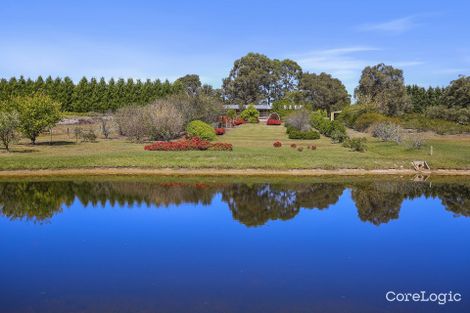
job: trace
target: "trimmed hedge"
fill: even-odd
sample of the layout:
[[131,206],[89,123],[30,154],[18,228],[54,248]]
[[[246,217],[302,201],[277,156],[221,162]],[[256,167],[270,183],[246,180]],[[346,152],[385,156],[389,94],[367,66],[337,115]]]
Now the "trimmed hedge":
[[213,127],[210,125],[204,122],[199,120],[195,120],[195,121],[190,122],[187,127],[186,130],[188,137],[198,137],[204,140],[213,141],[216,137],[216,133]]

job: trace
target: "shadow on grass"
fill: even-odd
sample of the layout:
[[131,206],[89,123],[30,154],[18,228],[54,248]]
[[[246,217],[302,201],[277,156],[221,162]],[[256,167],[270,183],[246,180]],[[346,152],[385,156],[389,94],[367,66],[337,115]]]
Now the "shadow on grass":
[[8,155],[11,154],[25,153],[29,153],[38,152],[38,150],[32,149],[21,149],[23,150],[10,149],[10,151],[5,150],[7,149],[2,148],[1,150],[0,148],[0,154]]
[[61,146],[74,145],[77,143],[74,141],[56,141],[48,142],[50,141],[45,141],[43,142],[38,142],[34,145],[30,144],[24,145],[27,146],[31,147],[38,146]]

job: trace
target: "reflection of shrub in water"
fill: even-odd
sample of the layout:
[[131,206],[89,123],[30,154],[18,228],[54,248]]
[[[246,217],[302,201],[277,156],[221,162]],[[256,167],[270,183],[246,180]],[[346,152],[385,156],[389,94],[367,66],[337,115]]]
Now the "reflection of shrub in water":
[[295,193],[291,191],[277,191],[272,189],[270,185],[253,185],[251,186],[239,184],[228,188],[222,191],[222,198],[228,205],[235,219],[248,226],[256,226],[265,224],[269,220],[275,220],[279,219],[284,220],[292,218],[298,213],[299,209],[295,202]]
[[223,201],[227,202],[234,218],[247,226],[257,226],[265,224],[268,220],[286,220],[294,218],[301,208],[316,208],[323,209],[337,202],[344,189],[343,185],[333,184],[313,184],[287,185],[235,185],[226,189],[222,192]]
[[40,183],[5,183],[0,185],[0,213],[12,220],[21,219],[31,220],[40,222],[51,218],[57,213],[62,211],[62,204],[70,204],[73,199],[66,194],[61,194],[61,186],[56,184]]
[[343,184],[319,183],[313,184],[301,185],[296,188],[297,202],[301,208],[310,208],[325,209],[334,204],[338,201],[343,192],[345,188]]
[[459,184],[453,185],[443,184],[435,186],[435,195],[439,197],[446,209],[458,215],[470,217],[470,185]]
[[367,221],[377,225],[388,222],[393,219],[398,219],[403,196],[397,193],[389,193],[383,192],[373,186],[354,187],[352,193],[352,198],[358,210],[359,218],[363,221]]
[[[186,203],[209,205],[217,193],[222,192],[222,201],[226,202],[232,212],[233,218],[248,226],[264,225],[268,220],[287,220],[295,217],[301,208],[313,208],[324,209],[337,202],[346,185],[338,183],[290,184],[260,184],[248,185],[244,184],[186,183],[179,182],[163,183],[147,183],[127,181],[112,182],[63,182],[40,182],[0,183],[0,214],[12,219],[23,219],[42,222],[49,219],[62,210],[62,205],[70,205],[77,198],[83,205],[104,206],[107,202],[113,206],[140,204],[163,206]],[[432,197],[439,197],[447,210],[463,216],[470,216],[470,184],[452,184],[436,183],[430,187],[428,183],[414,182],[389,182],[377,181],[351,184],[352,198],[357,207],[360,220],[378,225],[398,218],[403,199],[413,199],[421,196]]]

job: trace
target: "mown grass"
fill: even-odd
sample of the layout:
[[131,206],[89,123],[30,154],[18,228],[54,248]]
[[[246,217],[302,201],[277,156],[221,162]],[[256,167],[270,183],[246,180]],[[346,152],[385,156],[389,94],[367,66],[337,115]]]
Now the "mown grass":
[[[217,140],[232,143],[234,147],[233,152],[217,151],[202,151],[170,152],[144,151],[143,144],[131,143],[124,139],[99,140],[95,143],[77,143],[63,134],[53,135],[54,145],[48,145],[49,136],[40,137],[39,145],[33,146],[24,142],[14,147],[14,152],[7,153],[3,149],[0,153],[0,170],[25,169],[53,169],[104,167],[183,168],[204,168],[239,169],[248,168],[271,169],[329,169],[352,168],[372,169],[409,168],[411,160],[426,160],[432,168],[455,169],[470,169],[470,136],[443,138],[439,136],[427,140],[427,144],[422,150],[411,150],[405,145],[381,142],[369,137],[368,151],[364,153],[352,152],[338,144],[332,144],[329,139],[322,136],[320,140],[288,140],[283,126],[268,126],[260,124],[250,124],[227,130],[226,135],[218,137]],[[304,151],[300,152],[290,147],[291,142],[304,147]],[[276,149],[271,144],[278,139],[284,146]],[[313,151],[305,148],[309,144],[315,144],[318,148]],[[430,144],[433,146],[433,156],[429,155]]]

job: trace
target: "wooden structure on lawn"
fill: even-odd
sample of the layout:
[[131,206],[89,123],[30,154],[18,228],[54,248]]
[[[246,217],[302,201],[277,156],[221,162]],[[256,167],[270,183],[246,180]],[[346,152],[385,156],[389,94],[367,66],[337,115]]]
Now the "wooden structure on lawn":
[[415,170],[418,171],[430,170],[430,168],[426,161],[419,160],[417,161],[413,161],[411,162]]
[[334,111],[330,113],[330,121],[334,121],[335,117],[335,115],[340,113],[343,111]]

